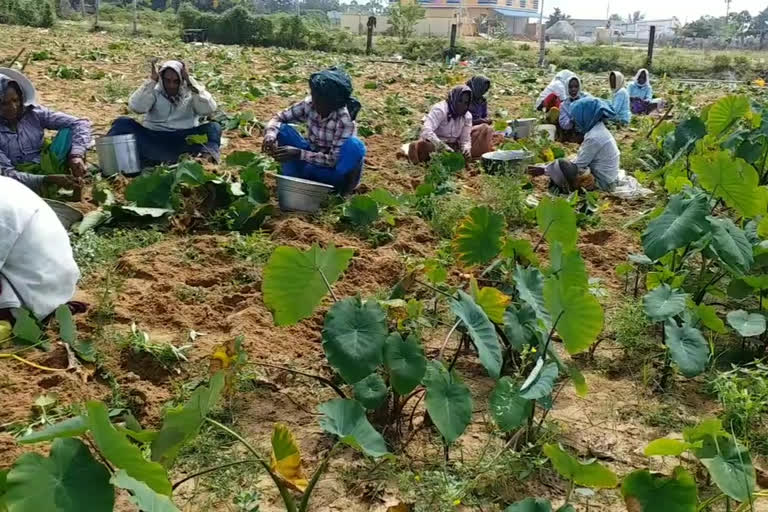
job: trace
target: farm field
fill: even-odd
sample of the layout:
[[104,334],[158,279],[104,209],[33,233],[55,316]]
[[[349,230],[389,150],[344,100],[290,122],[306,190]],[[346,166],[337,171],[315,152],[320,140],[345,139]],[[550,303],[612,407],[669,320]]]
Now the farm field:
[[[427,169],[395,157],[400,145],[417,137],[422,117],[453,86],[478,72],[493,80],[488,103],[496,120],[533,117],[533,101],[553,72],[520,66],[515,68],[447,68],[436,63],[392,62],[362,56],[218,45],[85,32],[73,24],[50,30],[3,26],[0,59],[8,60],[22,48],[32,57],[24,70],[38,88],[39,102],[51,108],[90,119],[98,136],[107,132],[113,118],[127,114],[128,95],[145,80],[152,57],[184,59],[229,117],[224,165],[204,169],[225,181],[237,181],[245,158],[260,169],[275,170],[274,163],[243,152],[260,153],[262,127],[277,112],[307,95],[307,78],[314,71],[341,64],[353,78],[355,94],[364,106],[357,123],[368,150],[362,185],[350,200],[338,200],[312,216],[276,210],[249,235],[232,231],[232,219],[210,211],[199,189],[184,188],[167,223],[117,226],[117,221],[71,236],[83,276],[75,299],[90,304],[87,313],[75,316],[78,339],[90,345],[93,360],[73,364],[56,328],[48,328],[49,348],[18,352],[29,363],[69,371],[47,371],[11,358],[0,358],[0,470],[9,468],[25,452],[48,453],[48,444],[21,445],[17,440],[49,425],[86,412],[86,402],[98,400],[111,410],[129,410],[144,429],[160,429],[167,411],[198,395],[217,370],[227,373],[227,391],[208,413],[209,418],[237,432],[269,460],[270,441],[276,422],[294,434],[308,478],[330,456],[327,472],[320,477],[309,511],[497,511],[530,497],[550,500],[554,511],[567,501],[578,511],[768,510],[768,369],[764,357],[765,173],[768,152],[768,93],[748,76],[741,82],[692,83],[664,77],[653,82],[656,94],[675,104],[668,121],[646,117],[615,134],[622,152],[622,167],[655,192],[647,198],[627,202],[599,193],[558,201],[548,198],[546,177],[490,176],[477,163],[457,172],[449,158]],[[259,463],[239,464],[190,479],[172,492],[179,511],[286,511],[275,484]],[[419,339],[428,367],[403,394],[374,397],[377,385],[396,386],[383,360],[349,361],[333,330],[398,332]],[[169,471],[171,483],[214,466],[251,458],[241,442],[208,421],[181,446]],[[304,252],[315,246],[341,268],[312,305],[316,275],[297,272],[299,294],[286,301],[264,299],[282,282],[264,270],[284,245]],[[653,508],[636,495],[625,503],[621,481],[632,472],[647,469],[670,476],[678,465],[697,482],[672,481],[690,498],[690,492],[699,492],[694,508]],[[369,421],[393,457],[372,456],[382,446],[368,436],[338,446],[318,406],[343,395],[365,401]],[[724,499],[695,427],[710,418],[723,419],[723,431],[711,436],[734,444],[727,471],[744,477],[757,499],[739,504],[744,480],[732,477]],[[78,207],[86,213],[105,208],[99,204],[107,186],[119,203],[130,182],[124,178],[92,181]],[[649,443],[665,436],[690,445],[674,454],[650,457],[644,453]],[[584,89],[597,96],[608,96],[607,74],[583,73]],[[578,147],[528,141],[540,160],[550,160],[557,150],[574,155]],[[590,478],[572,467],[571,482],[564,475],[569,456],[596,461]],[[137,510],[125,489],[118,492],[116,511]],[[491,362],[482,341],[504,347],[503,361]],[[534,365],[547,346],[563,364]],[[264,176],[270,204],[277,205],[274,179]],[[483,317],[482,328],[456,319]],[[511,302],[516,320],[513,326],[505,313]],[[369,374],[386,376],[349,386]],[[148,455],[148,442],[131,437]],[[0,353],[20,349],[0,342]]]

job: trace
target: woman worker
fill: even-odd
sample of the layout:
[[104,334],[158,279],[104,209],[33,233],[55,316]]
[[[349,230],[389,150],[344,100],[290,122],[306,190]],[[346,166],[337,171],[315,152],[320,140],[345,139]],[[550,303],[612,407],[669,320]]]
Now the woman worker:
[[[30,81],[22,74],[12,69],[0,68],[0,175],[15,179],[40,194],[43,185],[52,184],[64,187],[72,187],[76,181],[72,177],[82,178],[86,174],[85,156],[87,147],[91,140],[90,122],[61,112],[52,111],[36,103],[36,90]],[[44,153],[50,157],[56,167],[63,168],[66,164],[73,176],[58,174],[45,175],[23,172],[18,169],[26,164],[40,164]],[[59,131],[49,148],[45,148],[45,129]]]
[[571,107],[573,103],[587,96],[582,90],[582,83],[578,76],[574,75],[568,80],[567,97],[562,103],[560,107],[560,111],[557,136],[558,140],[565,142],[580,143],[583,141],[584,133],[580,131],[574,122],[571,112]]
[[[473,117],[469,110],[473,96],[470,87],[463,85],[453,87],[446,99],[434,105],[424,119],[423,127],[418,141],[410,144],[407,152],[409,160],[413,163],[420,163],[428,161],[434,152],[444,150],[461,152],[467,160],[478,157],[490,150],[489,141],[485,134],[486,130],[493,131],[489,125],[477,125],[473,136]],[[483,126],[482,130],[476,129]]]
[[568,69],[559,71],[550,83],[540,94],[536,101],[535,106],[535,110],[542,110],[547,113],[553,113],[547,116],[549,121],[553,123],[557,122],[559,116],[559,112],[561,104],[568,96],[566,91],[568,83],[575,74]]
[[[332,185],[337,193],[346,194],[357,188],[362,175],[366,147],[356,135],[355,119],[361,107],[359,102],[351,96],[353,89],[349,76],[341,69],[332,68],[311,75],[309,82],[310,96],[273,117],[266,127],[262,150],[281,162],[281,174]],[[289,123],[302,122],[307,124],[308,139],[303,138]]]
[[572,103],[570,111],[573,121],[578,129],[585,134],[576,159],[572,162],[565,159],[561,159],[549,165],[546,170],[551,180],[551,185],[564,193],[569,193],[580,188],[593,188],[595,183],[600,190],[611,191],[616,187],[619,178],[620,152],[614,138],[603,122],[614,117],[615,113],[605,101],[591,96]]

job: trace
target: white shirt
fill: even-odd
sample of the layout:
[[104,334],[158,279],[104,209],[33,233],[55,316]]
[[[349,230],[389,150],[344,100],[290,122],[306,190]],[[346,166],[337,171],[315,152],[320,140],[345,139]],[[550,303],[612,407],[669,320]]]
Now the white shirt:
[[448,102],[444,100],[434,105],[424,119],[423,129],[419,138],[430,141],[440,148],[441,142],[458,145],[462,151],[469,152],[471,148],[472,115],[468,111],[462,118],[448,119],[449,111]]
[[206,89],[190,76],[190,82],[200,92],[196,94],[188,90],[186,84],[182,85],[183,89],[179,97],[175,102],[171,102],[166,96],[162,87],[162,78],[157,82],[149,79],[130,96],[128,104],[133,113],[144,114],[143,125],[148,129],[158,131],[171,131],[189,129],[199,126],[201,116],[212,114],[217,108],[217,103]]
[[601,189],[608,190],[617,183],[620,164],[620,152],[614,138],[603,122],[600,122],[585,134],[584,141],[581,145],[576,159],[573,163],[580,168],[584,169],[589,168]]
[[14,309],[23,307],[29,310],[40,320],[51,314],[58,306],[72,300],[80,273],[74,259],[67,232],[53,211],[40,197],[25,186],[10,178],[0,177],[0,309]]

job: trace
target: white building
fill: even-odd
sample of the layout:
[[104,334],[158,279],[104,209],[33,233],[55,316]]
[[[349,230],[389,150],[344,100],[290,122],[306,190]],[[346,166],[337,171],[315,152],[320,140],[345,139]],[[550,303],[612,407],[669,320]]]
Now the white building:
[[659,20],[642,20],[635,23],[617,23],[612,27],[622,32],[622,39],[629,40],[647,41],[650,36],[650,26],[656,26],[656,37],[673,37],[682,26],[679,20],[675,17],[674,18]]

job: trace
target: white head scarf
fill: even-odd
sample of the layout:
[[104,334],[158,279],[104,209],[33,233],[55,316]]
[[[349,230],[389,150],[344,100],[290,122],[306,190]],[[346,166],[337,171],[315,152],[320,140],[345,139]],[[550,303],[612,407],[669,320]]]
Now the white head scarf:
[[[159,79],[156,87],[167,99],[173,103],[175,103],[191,94],[187,81],[182,78],[182,70],[184,66],[180,61],[170,60],[161,64],[159,71]],[[163,72],[168,69],[173,70],[178,76],[180,80],[180,87],[177,95],[172,97],[165,90],[162,78]]]
[[562,102],[567,98],[567,85],[569,81],[575,74],[569,70],[562,70],[556,74],[554,78],[546,88],[542,92],[536,101],[535,107],[538,108],[547,97],[551,94],[556,94]]
[[621,89],[625,86],[625,78],[623,74],[621,72],[617,71],[613,71],[610,76],[616,77],[615,78],[615,86],[612,90],[615,92]]
[[[644,88],[650,85],[650,74],[647,69],[643,68],[637,72],[637,73],[634,78],[634,85],[639,88]],[[645,73],[646,77],[646,81],[644,84],[640,84],[638,81],[639,78],[642,73]]]

